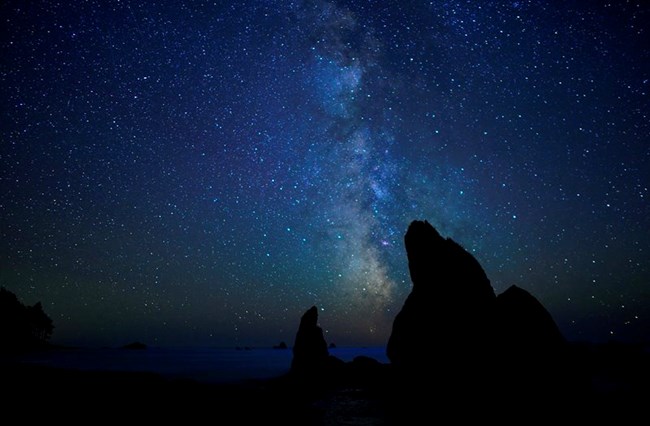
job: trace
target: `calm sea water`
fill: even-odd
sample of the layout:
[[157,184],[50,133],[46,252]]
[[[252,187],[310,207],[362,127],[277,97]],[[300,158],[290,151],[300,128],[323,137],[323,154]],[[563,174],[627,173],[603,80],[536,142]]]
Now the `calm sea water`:
[[[217,348],[150,348],[146,350],[98,349],[83,349],[53,350],[29,355],[22,358],[24,362],[53,367],[80,370],[97,370],[143,372],[154,372],[170,378],[186,378],[206,382],[220,383],[276,377],[289,371],[292,357],[292,350],[262,349],[241,350]],[[388,363],[383,346],[365,348],[341,348],[329,349],[331,354],[345,361],[351,361],[355,356],[365,355],[384,363]]]

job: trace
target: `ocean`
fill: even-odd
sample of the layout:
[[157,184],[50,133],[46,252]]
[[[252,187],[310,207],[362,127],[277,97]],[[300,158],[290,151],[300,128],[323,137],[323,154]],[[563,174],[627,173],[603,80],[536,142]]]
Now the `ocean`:
[[[279,376],[289,371],[292,357],[292,349],[254,348],[250,349],[210,348],[158,348],[152,347],[145,350],[135,350],[100,348],[84,348],[60,349],[28,354],[19,358],[21,362],[51,367],[87,371],[151,372],[173,379],[190,379],[203,382],[216,383],[230,383],[258,379],[266,379]],[[388,363],[384,347],[344,347],[329,349],[330,354],[346,361],[351,361],[355,356],[364,355],[383,363]]]

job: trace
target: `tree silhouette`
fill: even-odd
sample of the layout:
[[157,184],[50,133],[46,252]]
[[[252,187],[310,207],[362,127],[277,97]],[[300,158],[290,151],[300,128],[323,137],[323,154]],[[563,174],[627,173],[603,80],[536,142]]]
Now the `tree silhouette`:
[[49,340],[54,328],[51,318],[44,311],[41,303],[39,302],[32,306],[25,306],[18,299],[15,294],[0,286],[0,347],[7,350],[29,348],[41,346]]
[[32,336],[41,341],[47,341],[51,336],[54,327],[51,319],[43,310],[41,302],[37,302],[34,306],[26,308],[27,310]]

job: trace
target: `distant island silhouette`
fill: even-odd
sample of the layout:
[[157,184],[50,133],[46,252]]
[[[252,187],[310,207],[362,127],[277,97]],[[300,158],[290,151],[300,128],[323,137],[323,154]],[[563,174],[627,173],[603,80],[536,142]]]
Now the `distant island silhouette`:
[[132,350],[145,350],[148,348],[146,344],[139,342],[132,342],[121,347],[121,349]]

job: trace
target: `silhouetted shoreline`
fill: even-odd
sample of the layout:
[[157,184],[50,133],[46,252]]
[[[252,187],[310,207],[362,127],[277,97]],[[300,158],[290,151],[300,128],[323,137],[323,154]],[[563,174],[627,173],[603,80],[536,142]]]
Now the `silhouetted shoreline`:
[[[495,404],[513,404],[498,398],[503,391],[494,383],[491,395],[480,399],[446,393],[445,389],[437,389],[435,382],[425,386],[429,392],[419,395],[412,393],[417,384],[402,380],[397,388],[390,364],[381,364],[368,375],[360,374],[317,381],[286,375],[266,380],[249,380],[228,384],[205,383],[199,380],[167,378],[159,374],[142,372],[88,371],[46,367],[2,358],[0,373],[7,393],[5,414],[28,412],[33,405],[39,407],[33,418],[54,419],[67,419],[73,422],[88,420],[97,413],[108,419],[157,419],[180,418],[197,421],[206,415],[232,416],[243,421],[282,421],[286,424],[338,424],[357,421],[361,424],[400,424],[411,416],[427,414],[434,416],[458,406],[477,407]],[[556,400],[556,388],[541,389],[518,402],[517,406],[508,406],[509,413],[501,413],[507,417],[520,410],[540,409],[544,418],[568,415],[585,419],[599,419],[603,416],[621,418],[643,413],[650,394],[650,353],[640,345],[613,343],[602,344],[572,343],[570,347],[574,357],[581,359],[579,375],[586,379],[587,386],[568,400]],[[405,386],[412,386],[411,391],[404,394]]]

